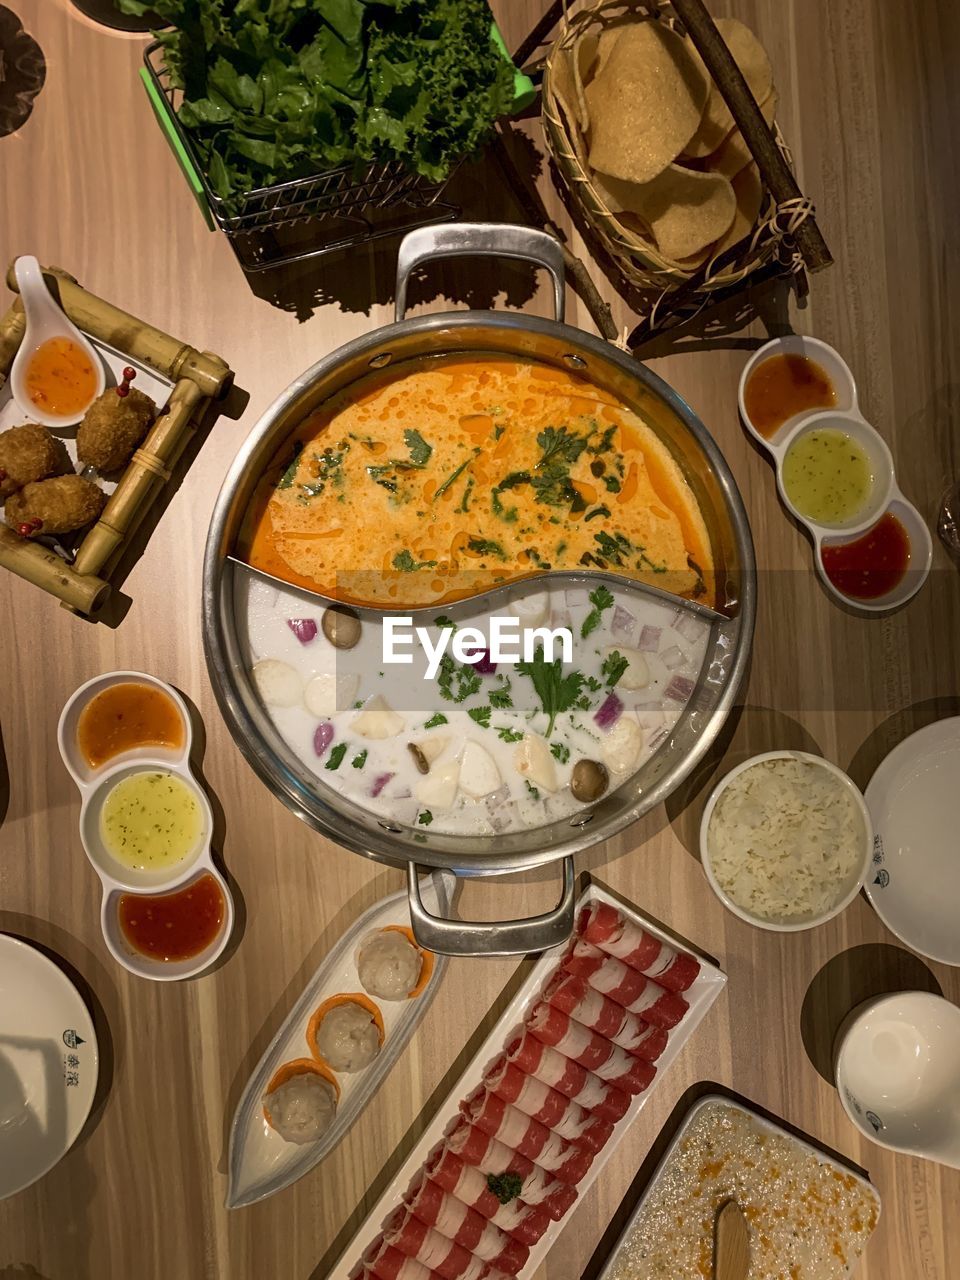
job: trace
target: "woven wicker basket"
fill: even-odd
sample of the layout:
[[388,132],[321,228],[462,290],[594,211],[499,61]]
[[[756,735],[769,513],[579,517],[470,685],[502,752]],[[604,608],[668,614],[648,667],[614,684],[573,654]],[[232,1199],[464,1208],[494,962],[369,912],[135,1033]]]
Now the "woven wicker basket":
[[[682,28],[668,0],[599,0],[565,18],[563,28],[547,56],[543,85],[543,123],[547,145],[570,196],[629,284],[644,293],[663,296],[682,288],[688,305],[697,291],[707,294],[739,284],[759,270],[778,262],[785,272],[803,267],[792,236],[797,220],[813,208],[806,199],[793,208],[778,207],[768,190],[763,190],[759,216],[751,234],[728,250],[692,267],[664,257],[651,239],[624,225],[608,207],[593,184],[582,157],[584,149],[575,122],[568,120],[566,105],[556,93],[554,70],[559,58],[569,56],[579,38],[587,33],[599,35],[604,29],[631,18],[661,21],[682,32]],[[789,163],[793,160],[775,121],[772,125],[778,145]]]

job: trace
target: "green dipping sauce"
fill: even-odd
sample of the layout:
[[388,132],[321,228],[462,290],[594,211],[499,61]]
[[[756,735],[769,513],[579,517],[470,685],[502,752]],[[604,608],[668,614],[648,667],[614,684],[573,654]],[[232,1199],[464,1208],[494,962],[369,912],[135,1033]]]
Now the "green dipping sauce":
[[869,458],[864,449],[845,432],[835,429],[817,429],[803,435],[788,449],[783,466],[783,485],[787,496],[799,512],[810,519],[824,524],[839,525],[851,520],[866,506],[872,491],[874,479]]
[[101,839],[111,855],[124,866],[135,870],[154,871],[174,867],[195,850],[203,832],[203,812],[191,788],[174,773],[146,771],[124,777],[107,795],[100,816]]

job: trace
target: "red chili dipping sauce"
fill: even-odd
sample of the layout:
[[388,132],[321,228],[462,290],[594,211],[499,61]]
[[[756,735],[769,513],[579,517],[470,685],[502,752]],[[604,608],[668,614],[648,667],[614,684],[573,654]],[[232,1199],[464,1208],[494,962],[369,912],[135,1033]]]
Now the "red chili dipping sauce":
[[834,407],[837,401],[836,390],[825,370],[816,362],[804,356],[789,353],[772,356],[759,364],[748,379],[744,392],[744,406],[751,422],[759,434],[769,441],[781,426],[796,414]]
[[902,580],[910,564],[911,546],[908,534],[899,520],[888,512],[879,522],[856,540],[840,544],[823,544],[822,559],[825,572],[830,581],[843,595],[856,600],[876,600],[890,593]]
[[224,895],[215,878],[208,872],[182,889],[161,895],[124,894],[120,897],[118,912],[122,933],[133,950],[154,960],[172,962],[189,959],[200,954],[215,940],[221,929],[225,911]]

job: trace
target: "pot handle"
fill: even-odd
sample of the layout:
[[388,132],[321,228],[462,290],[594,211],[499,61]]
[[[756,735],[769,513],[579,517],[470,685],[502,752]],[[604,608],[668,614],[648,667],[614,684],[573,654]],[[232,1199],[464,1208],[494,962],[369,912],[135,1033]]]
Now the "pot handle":
[[517,921],[483,922],[455,920],[433,914],[426,909],[420,891],[417,864],[408,863],[408,896],[412,929],[418,944],[431,951],[448,956],[496,956],[535,953],[566,942],[573,930],[575,913],[575,878],[573,857],[568,856],[563,859],[563,887],[561,899],[551,912]]
[[563,322],[565,306],[565,271],[562,248],[554,237],[538,229],[507,223],[450,223],[414,229],[402,239],[398,253],[395,320],[401,322],[405,318],[409,276],[419,266],[429,260],[460,256],[504,257],[529,261],[546,269],[553,279],[556,321]]

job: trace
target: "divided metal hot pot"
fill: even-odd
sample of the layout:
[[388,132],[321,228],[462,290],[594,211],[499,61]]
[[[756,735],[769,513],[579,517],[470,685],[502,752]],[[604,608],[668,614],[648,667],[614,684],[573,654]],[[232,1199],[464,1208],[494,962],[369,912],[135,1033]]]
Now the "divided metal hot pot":
[[[517,226],[462,224],[412,232],[401,244],[398,267],[396,322],[356,339],[323,358],[292,383],[267,410],[244,443],[227,476],[215,506],[205,552],[203,614],[205,652],[213,686],[231,734],[257,774],[286,805],[312,827],[347,849],[378,861],[407,868],[412,926],[422,946],[446,954],[501,954],[539,951],[567,938],[573,926],[575,854],[614,835],[669,796],[711,747],[732,707],[747,666],[755,619],[756,572],[748,521],[734,479],[714,440],[688,406],[665,382],[622,351],[563,322],[564,270],[560,246],[545,233]],[[317,407],[348,388],[359,392],[374,371],[449,353],[498,353],[575,371],[637,412],[659,434],[691,485],[709,528],[717,572],[718,613],[714,614],[698,687],[671,735],[640,770],[588,808],[545,826],[493,836],[462,837],[408,828],[374,815],[327,786],[286,745],[260,701],[244,660],[244,640],[236,611],[237,576],[249,572],[233,558],[243,518],[259,478],[286,438]],[[557,320],[474,310],[404,319],[410,273],[430,259],[473,254],[524,259],[545,268],[552,276]],[[416,867],[446,867],[462,878],[516,872],[562,861],[563,893],[554,911],[522,921],[486,923],[454,921],[428,913],[418,895]]]

